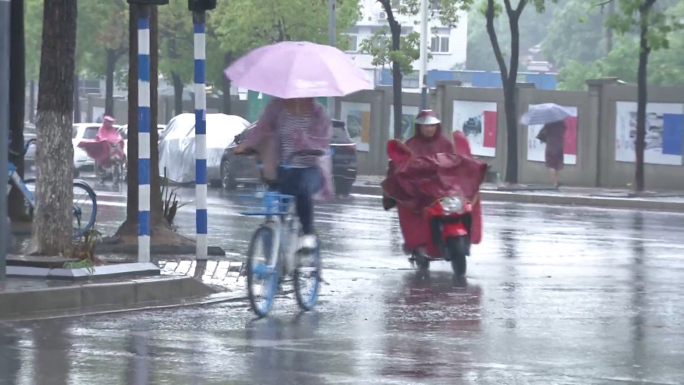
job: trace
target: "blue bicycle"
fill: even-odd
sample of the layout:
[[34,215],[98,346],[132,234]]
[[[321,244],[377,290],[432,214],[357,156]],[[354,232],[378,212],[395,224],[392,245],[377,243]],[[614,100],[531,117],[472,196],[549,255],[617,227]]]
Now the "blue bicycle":
[[[74,194],[74,206],[73,210],[74,226],[74,237],[80,237],[93,228],[96,219],[97,211],[97,201],[95,192],[84,180],[74,180],[73,184]],[[28,213],[32,218],[36,203],[33,193],[35,192],[35,179],[30,178],[23,181],[17,172],[16,166],[10,160],[8,163],[8,174],[9,178],[8,183],[17,187],[21,191],[24,196]],[[30,139],[24,147],[23,153],[14,152],[10,150],[10,155],[14,157],[23,157],[26,153],[30,145],[36,141],[36,139]]]
[[[276,294],[285,277],[292,278],[297,302],[300,308],[306,311],[313,309],[316,303],[320,287],[322,266],[320,252],[320,242],[316,241],[316,247],[312,250],[299,250],[297,243],[300,231],[300,221],[295,212],[294,197],[273,191],[257,191],[252,195],[245,195],[241,197],[260,199],[262,204],[257,210],[240,213],[247,216],[264,216],[265,220],[253,235],[248,249],[246,270],[247,276],[248,296],[252,310],[260,317],[266,316],[271,308]],[[320,156],[325,154],[321,151],[303,150],[293,154]],[[287,168],[286,163],[280,166]]]

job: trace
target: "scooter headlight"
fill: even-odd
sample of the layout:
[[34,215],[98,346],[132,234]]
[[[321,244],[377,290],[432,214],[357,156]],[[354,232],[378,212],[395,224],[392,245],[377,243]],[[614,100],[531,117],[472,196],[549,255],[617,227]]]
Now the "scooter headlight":
[[457,213],[463,211],[463,201],[458,197],[447,197],[449,198],[444,198],[440,200],[440,202],[446,214],[447,213]]

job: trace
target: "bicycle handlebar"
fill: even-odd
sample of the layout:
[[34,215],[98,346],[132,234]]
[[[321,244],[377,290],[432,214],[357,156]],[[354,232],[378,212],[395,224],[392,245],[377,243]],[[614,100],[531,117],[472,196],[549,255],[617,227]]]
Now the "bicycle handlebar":
[[37,142],[37,139],[33,138],[35,139],[30,139],[25,145],[22,152],[18,152],[14,151],[10,148],[8,153],[12,156],[17,157],[24,157],[32,143],[33,143]]

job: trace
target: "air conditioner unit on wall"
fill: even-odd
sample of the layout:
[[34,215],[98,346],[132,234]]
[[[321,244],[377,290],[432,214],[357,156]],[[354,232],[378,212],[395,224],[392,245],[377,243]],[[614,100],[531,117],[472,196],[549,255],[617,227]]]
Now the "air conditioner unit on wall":
[[378,19],[381,20],[386,20],[387,18],[387,13],[383,11],[378,13]]

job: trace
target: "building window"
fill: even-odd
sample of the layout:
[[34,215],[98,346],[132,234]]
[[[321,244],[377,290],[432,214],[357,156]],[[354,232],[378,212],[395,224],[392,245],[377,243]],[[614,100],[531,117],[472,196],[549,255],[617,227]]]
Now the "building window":
[[413,72],[409,74],[405,74],[402,78],[402,88],[419,88],[419,75],[417,72]]
[[349,39],[349,43],[348,47],[347,52],[357,52],[358,50],[358,36],[356,35],[347,35]]
[[431,0],[430,3],[430,7],[432,11],[437,11],[441,9],[441,4],[440,0]]
[[434,36],[431,38],[431,42],[430,51],[433,53],[449,53],[449,36]]

